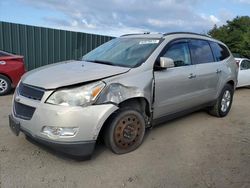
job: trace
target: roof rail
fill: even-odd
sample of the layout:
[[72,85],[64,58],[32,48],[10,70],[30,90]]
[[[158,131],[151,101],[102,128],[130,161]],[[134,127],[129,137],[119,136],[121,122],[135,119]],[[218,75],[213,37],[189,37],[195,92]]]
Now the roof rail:
[[129,36],[133,35],[137,35],[150,34],[150,32],[145,32],[143,33],[134,33],[121,35],[120,37]]
[[150,32],[146,32],[142,33],[133,33],[121,35],[121,37],[126,36],[137,35],[150,34]]
[[191,32],[171,32],[169,33],[165,33],[163,34],[164,36],[176,34],[190,34],[194,35],[203,36],[207,37],[212,38],[210,35],[202,34]]

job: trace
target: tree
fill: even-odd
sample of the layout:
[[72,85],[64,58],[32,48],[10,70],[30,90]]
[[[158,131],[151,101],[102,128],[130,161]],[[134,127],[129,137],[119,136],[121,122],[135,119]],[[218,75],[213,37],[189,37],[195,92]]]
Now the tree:
[[244,16],[240,17],[238,16],[231,21],[227,21],[227,23],[226,24],[219,27],[216,25],[207,33],[214,38],[219,40],[223,42],[229,47],[231,51],[245,57],[250,58],[250,17],[248,16]]

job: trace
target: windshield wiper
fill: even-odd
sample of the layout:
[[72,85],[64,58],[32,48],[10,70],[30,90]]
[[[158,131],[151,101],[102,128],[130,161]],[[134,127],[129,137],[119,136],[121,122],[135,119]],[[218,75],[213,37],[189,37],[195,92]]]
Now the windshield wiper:
[[113,63],[108,61],[98,60],[84,60],[84,61],[96,63],[108,65],[118,66],[117,65]]

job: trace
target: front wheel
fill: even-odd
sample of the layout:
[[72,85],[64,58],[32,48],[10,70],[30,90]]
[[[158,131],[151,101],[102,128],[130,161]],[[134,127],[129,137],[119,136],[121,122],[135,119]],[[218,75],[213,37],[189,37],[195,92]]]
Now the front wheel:
[[139,111],[132,109],[126,108],[124,108],[119,110],[112,116],[111,116],[109,124],[105,131],[104,138],[105,143],[107,147],[111,149],[114,153],[118,154],[122,154],[130,152],[136,149],[140,146],[143,141],[144,136],[145,132],[145,120],[143,116]]
[[222,91],[219,97],[216,102],[216,104],[209,109],[209,113],[214,116],[221,117],[225,117],[229,112],[231,108],[233,99],[234,91],[233,87],[229,84],[226,84],[222,90]]

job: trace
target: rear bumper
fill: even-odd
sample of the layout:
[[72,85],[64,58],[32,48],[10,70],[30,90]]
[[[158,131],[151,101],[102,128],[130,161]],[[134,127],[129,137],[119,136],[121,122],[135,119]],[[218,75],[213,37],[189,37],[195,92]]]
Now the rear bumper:
[[18,84],[21,78],[25,73],[26,71],[25,72],[25,67],[23,63],[17,63],[19,64],[15,66],[15,69],[8,73],[8,75],[11,79],[12,83],[12,87],[15,88]]
[[96,141],[78,141],[70,142],[54,141],[46,139],[40,137],[34,136],[28,132],[22,129],[21,128],[21,132],[22,132],[31,139],[36,142],[54,150],[66,154],[70,156],[76,157],[80,157],[84,159],[88,159],[92,157],[91,156],[94,150]]

